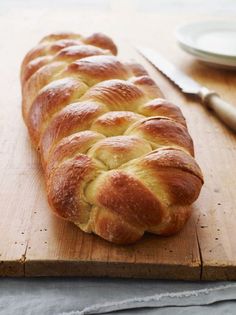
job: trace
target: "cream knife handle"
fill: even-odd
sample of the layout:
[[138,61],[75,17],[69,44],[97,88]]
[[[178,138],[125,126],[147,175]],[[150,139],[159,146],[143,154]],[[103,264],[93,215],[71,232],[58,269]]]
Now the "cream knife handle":
[[220,98],[220,96],[216,93],[207,89],[207,88],[203,87],[198,94],[202,101],[208,108],[212,109],[219,118],[221,120],[232,130],[236,133],[236,107],[231,104],[226,102]]

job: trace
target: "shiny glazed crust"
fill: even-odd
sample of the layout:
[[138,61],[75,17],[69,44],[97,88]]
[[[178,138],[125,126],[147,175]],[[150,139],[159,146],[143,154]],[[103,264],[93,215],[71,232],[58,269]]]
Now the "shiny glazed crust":
[[190,214],[189,206],[198,198],[203,182],[202,173],[195,160],[192,140],[188,132],[184,117],[178,107],[165,99],[161,91],[142,66],[131,62],[122,62],[116,57],[117,49],[112,40],[103,34],[94,34],[88,37],[70,33],[51,34],[42,39],[40,43],[25,56],[21,70],[22,94],[22,110],[24,119],[34,146],[39,150],[45,174],[49,204],[57,215],[76,224],[85,232],[94,233],[111,242],[122,244],[132,243],[140,239],[145,231],[162,235],[169,235],[177,232],[183,227]]

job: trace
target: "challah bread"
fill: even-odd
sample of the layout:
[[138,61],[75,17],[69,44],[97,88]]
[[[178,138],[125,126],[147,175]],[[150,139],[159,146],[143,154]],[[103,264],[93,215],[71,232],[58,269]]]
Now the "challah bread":
[[113,41],[103,34],[97,34],[87,37],[70,33],[48,35],[32,50],[26,56],[21,67],[21,75],[23,102],[23,115],[34,146],[39,150],[46,179],[48,199],[51,207],[56,214],[65,219],[73,222],[85,232],[94,233],[111,242],[122,244],[132,243],[140,239],[145,231],[162,235],[169,235],[177,232],[183,227],[190,214],[189,205],[197,199],[203,183],[202,173],[194,158],[193,143],[187,129],[185,120],[179,108],[165,99],[161,91],[140,64],[123,62],[114,56],[117,51]]

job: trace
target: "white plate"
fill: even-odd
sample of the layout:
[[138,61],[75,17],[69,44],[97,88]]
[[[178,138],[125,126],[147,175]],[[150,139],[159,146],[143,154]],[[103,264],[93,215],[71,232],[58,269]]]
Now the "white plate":
[[210,64],[227,67],[236,68],[236,21],[216,20],[210,20],[208,21],[202,21],[183,25],[177,28],[176,33],[176,37],[179,44],[185,51],[193,55],[198,59]]

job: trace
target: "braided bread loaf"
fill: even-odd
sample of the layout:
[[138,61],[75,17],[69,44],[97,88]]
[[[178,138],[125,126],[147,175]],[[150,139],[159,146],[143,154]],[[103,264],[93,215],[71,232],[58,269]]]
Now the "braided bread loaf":
[[21,67],[21,75],[23,102],[23,116],[33,143],[39,151],[46,178],[48,199],[53,211],[62,218],[73,222],[86,232],[92,232],[109,241],[122,244],[132,243],[141,238],[145,231],[157,234],[168,235],[180,231],[190,214],[189,205],[197,199],[203,183],[202,173],[194,159],[193,143],[187,129],[184,117],[178,107],[163,99],[163,94],[143,68],[139,64],[122,62],[114,56],[117,50],[111,39],[101,34],[96,34],[86,37],[70,33],[48,35],[32,50],[26,56]]

